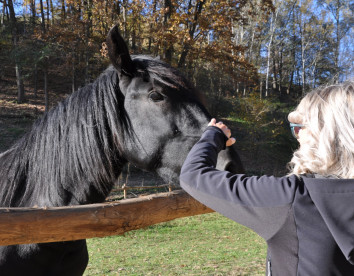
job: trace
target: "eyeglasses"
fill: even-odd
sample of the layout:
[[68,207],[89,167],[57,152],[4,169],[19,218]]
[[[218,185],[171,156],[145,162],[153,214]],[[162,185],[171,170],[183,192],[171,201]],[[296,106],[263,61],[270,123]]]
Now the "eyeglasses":
[[297,139],[299,138],[299,134],[298,136],[300,129],[301,129],[305,127],[305,125],[301,124],[290,123],[290,125],[291,131],[293,136]]

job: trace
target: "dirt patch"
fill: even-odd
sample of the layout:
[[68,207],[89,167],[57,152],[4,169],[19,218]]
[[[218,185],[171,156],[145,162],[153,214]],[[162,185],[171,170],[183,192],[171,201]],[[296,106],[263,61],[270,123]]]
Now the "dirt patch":
[[[28,131],[29,131],[34,121],[43,114],[45,109],[44,102],[44,94],[40,92],[35,97],[33,92],[26,92],[26,99],[24,103],[20,104],[17,103],[17,93],[15,88],[11,86],[7,86],[5,92],[3,88],[0,93],[0,152],[4,151],[10,147],[13,143],[21,137]],[[64,95],[58,95],[54,93],[50,93],[50,97],[52,100],[52,106],[56,105],[59,101],[63,99]]]

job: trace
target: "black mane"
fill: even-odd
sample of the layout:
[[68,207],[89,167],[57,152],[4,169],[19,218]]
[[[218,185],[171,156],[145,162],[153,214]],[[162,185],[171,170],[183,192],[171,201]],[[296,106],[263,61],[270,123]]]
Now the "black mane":
[[36,121],[31,131],[6,152],[1,155],[0,164],[1,171],[0,180],[1,185],[0,192],[3,206],[16,206],[29,205],[52,206],[81,203],[93,188],[102,196],[106,194],[115,178],[117,170],[121,162],[117,158],[117,151],[119,144],[115,145],[112,133],[118,133],[123,124],[116,118],[121,118],[122,114],[118,114],[119,110],[116,90],[118,78],[115,70],[112,68],[107,70],[93,83],[78,90],[41,118]]
[[[34,123],[32,130],[7,151],[0,155],[0,190],[1,206],[7,207],[14,206],[56,206],[82,204],[103,201],[108,194],[126,161],[122,156],[122,139],[126,136],[131,136],[130,124],[123,107],[124,101],[124,95],[119,91],[118,80],[118,73],[114,67],[109,67],[95,82],[80,89],[74,93]],[[152,58],[137,56],[134,60],[138,74],[147,74],[152,80],[179,90],[194,91],[191,86],[175,69],[160,61]],[[190,97],[198,97],[197,94],[191,93]]]

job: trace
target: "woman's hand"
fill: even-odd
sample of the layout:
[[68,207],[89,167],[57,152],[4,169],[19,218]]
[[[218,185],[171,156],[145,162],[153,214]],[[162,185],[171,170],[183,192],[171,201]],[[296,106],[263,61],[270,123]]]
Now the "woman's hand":
[[214,126],[220,128],[223,132],[228,138],[227,143],[226,141],[226,146],[230,146],[236,142],[236,139],[233,137],[231,137],[231,131],[226,125],[221,122],[216,123],[216,119],[214,118],[209,122],[208,126]]

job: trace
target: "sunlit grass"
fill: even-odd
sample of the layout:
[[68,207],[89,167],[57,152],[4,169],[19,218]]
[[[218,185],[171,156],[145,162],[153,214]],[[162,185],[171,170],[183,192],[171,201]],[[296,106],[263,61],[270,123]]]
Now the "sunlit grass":
[[88,245],[90,257],[90,262],[84,275],[206,275],[264,275],[264,267],[266,247],[262,239],[253,232],[242,226],[218,214],[211,214],[180,219],[150,227],[145,229],[129,232],[122,236],[110,237],[88,240]]

